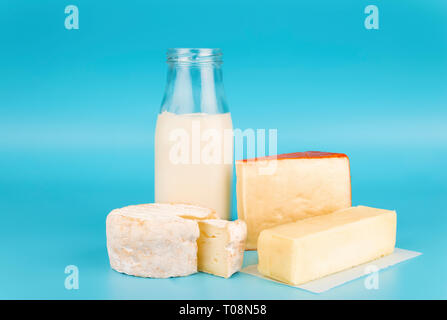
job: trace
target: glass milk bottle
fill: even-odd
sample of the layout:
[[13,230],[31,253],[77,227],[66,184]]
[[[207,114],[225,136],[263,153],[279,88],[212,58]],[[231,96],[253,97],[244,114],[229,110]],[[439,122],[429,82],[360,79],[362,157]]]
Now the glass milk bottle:
[[225,98],[222,75],[222,53],[220,49],[180,49],[169,49],[167,55],[168,70],[167,83],[161,109],[158,116],[155,134],[155,201],[160,202],[196,204],[214,209],[221,218],[229,220],[231,207],[233,158],[233,145],[232,120]]

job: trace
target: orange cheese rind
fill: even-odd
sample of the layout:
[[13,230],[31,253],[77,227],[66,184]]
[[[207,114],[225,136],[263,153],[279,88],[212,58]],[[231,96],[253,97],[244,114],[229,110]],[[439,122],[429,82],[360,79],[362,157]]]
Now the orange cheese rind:
[[253,158],[249,159],[237,160],[237,162],[241,162],[262,161],[275,160],[298,159],[304,159],[327,158],[348,158],[347,154],[339,153],[324,152],[316,151],[307,151],[303,152],[286,153],[277,155],[268,156]]

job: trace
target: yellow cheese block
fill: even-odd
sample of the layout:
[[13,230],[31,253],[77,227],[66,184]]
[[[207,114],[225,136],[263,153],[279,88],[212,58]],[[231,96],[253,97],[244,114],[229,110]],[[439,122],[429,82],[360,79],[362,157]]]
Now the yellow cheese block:
[[237,197],[238,217],[247,223],[247,249],[256,249],[256,242],[261,231],[274,226],[306,218],[330,213],[351,206],[351,189],[349,159],[345,154],[320,152],[312,151],[278,155],[276,158],[268,157],[246,160],[240,160],[236,162],[237,185]]
[[264,230],[260,234],[258,241],[258,271],[264,275],[277,280],[294,285],[298,285],[367,262],[392,253],[395,247],[396,231],[396,212],[392,211],[362,206],[358,206],[340,210],[330,214],[310,218]]
[[232,221],[212,219],[198,221],[200,231],[200,235],[197,241],[198,247],[198,270],[204,272],[227,278],[236,272],[240,270],[243,262],[245,247],[245,243],[247,231],[245,222],[241,220]]

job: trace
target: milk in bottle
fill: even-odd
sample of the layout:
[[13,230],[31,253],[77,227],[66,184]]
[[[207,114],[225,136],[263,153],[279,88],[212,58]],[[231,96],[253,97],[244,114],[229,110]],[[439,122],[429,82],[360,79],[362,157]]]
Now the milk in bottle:
[[155,202],[177,202],[201,205],[214,209],[221,218],[229,220],[231,207],[233,155],[233,141],[231,116],[225,100],[221,67],[222,62],[220,49],[169,49],[168,54],[168,78],[165,93],[160,112],[158,116],[155,134]]

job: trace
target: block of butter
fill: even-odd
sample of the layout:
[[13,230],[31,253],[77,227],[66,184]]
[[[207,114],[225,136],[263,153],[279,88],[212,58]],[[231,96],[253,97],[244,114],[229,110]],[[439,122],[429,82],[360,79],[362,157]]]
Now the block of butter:
[[243,258],[246,235],[246,224],[242,221],[233,221],[219,220],[214,210],[193,205],[152,203],[148,204],[135,205],[113,210],[107,217],[106,222],[107,248],[111,267],[117,271],[131,275],[145,277],[162,278],[191,275],[199,270],[224,277],[228,277],[241,268]]
[[330,214],[309,218],[263,230],[259,236],[258,245],[258,271],[265,276],[293,285],[297,285],[329,275],[370,261],[392,253],[395,247],[396,231],[396,211],[385,210],[362,206],[358,206],[340,210]]
[[351,206],[351,189],[349,159],[345,154],[309,151],[253,159],[236,161],[237,189],[237,199],[238,217],[247,223],[247,249],[256,249],[258,237],[261,231],[267,228],[301,219],[325,214]]

